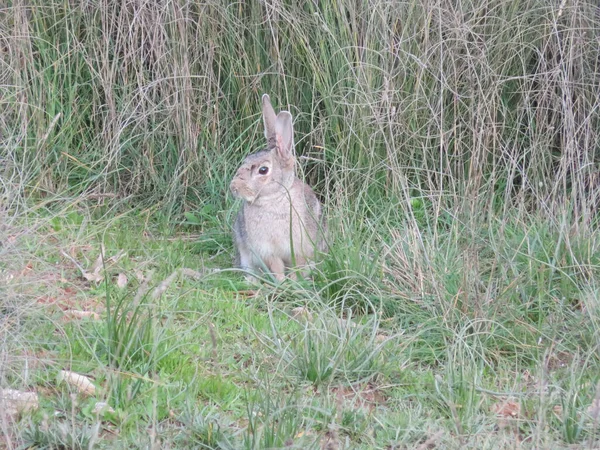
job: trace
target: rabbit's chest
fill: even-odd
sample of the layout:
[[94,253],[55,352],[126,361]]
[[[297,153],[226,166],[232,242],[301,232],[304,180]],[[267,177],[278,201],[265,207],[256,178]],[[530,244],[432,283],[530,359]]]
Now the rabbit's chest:
[[290,253],[290,240],[295,242],[302,231],[299,216],[292,212],[290,215],[290,209],[288,204],[288,208],[283,208],[276,210],[261,209],[260,213],[251,214],[252,219],[246,223],[246,230],[250,246],[261,256],[267,256],[276,253],[282,253],[286,254]]

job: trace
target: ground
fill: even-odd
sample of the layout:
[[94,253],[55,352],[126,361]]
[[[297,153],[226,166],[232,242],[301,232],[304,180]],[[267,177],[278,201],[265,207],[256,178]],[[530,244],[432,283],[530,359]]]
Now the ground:
[[[552,299],[571,311],[560,315],[545,314],[544,325],[514,315],[522,309],[493,313],[495,298],[480,299],[480,306],[466,305],[459,288],[445,309],[436,307],[434,298],[414,296],[405,286],[385,286],[392,278],[380,282],[378,291],[356,276],[349,287],[338,279],[323,281],[331,272],[318,272],[308,280],[250,284],[229,266],[232,254],[224,230],[212,230],[213,243],[206,240],[207,231],[188,226],[140,225],[135,217],[125,215],[96,228],[79,213],[56,220],[38,220],[35,231],[22,225],[11,228],[3,248],[3,387],[37,393],[36,407],[2,414],[3,447],[74,448],[420,448],[579,448],[595,448],[598,407],[595,343],[585,341],[593,338],[587,306],[568,299]],[[65,378],[64,371],[87,377],[89,388]],[[452,280],[450,267],[445,269],[448,280]],[[539,314],[535,306],[527,314]]]

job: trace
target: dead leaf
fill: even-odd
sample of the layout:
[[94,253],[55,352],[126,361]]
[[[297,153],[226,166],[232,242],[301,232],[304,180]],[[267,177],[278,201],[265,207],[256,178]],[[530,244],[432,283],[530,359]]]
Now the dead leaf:
[[552,411],[556,416],[558,418],[562,420],[562,414],[563,410],[562,405],[557,404],[553,406]]
[[100,320],[100,318],[99,314],[93,311],[68,310],[64,311],[65,318],[69,320],[72,319],[85,319],[90,318],[94,320]]
[[60,371],[58,377],[57,376],[59,382],[63,381],[72,386],[76,388],[80,393],[88,395],[94,395],[96,390],[95,386],[88,377],[78,374],[74,372],[66,371]]
[[0,389],[0,409],[9,415],[14,415],[23,413],[28,411],[37,410],[39,406],[38,394],[34,392],[27,392],[11,389]]
[[125,274],[121,273],[120,272],[117,278],[117,286],[121,289],[125,288],[128,282],[127,276]]
[[254,298],[258,296],[260,291],[256,290],[239,290],[241,291],[237,291],[237,294],[243,297],[248,298]]
[[594,421],[596,421],[600,413],[600,400],[597,393],[597,396],[595,397],[590,405],[587,410],[588,414],[592,417]]
[[338,450],[340,447],[340,441],[337,433],[335,429],[329,429],[320,440],[320,446],[321,450]]
[[510,425],[510,423],[516,420],[521,418],[521,404],[511,400],[508,400],[502,403],[497,403],[493,405],[491,409],[496,415],[498,419],[498,425],[500,429],[505,428]]
[[300,307],[296,307],[291,310],[291,314],[294,319],[303,319],[310,322],[313,318],[312,314],[308,308],[304,306],[298,306]]
[[[108,260],[111,264],[115,264],[116,263],[127,254],[124,250],[119,250],[119,252],[115,255],[109,258]],[[104,248],[102,248],[102,254],[104,254]]]
[[418,450],[427,450],[435,448],[438,440],[443,436],[444,432],[442,431],[438,431],[438,432],[426,439],[417,449]]
[[380,333],[375,336],[375,342],[380,343],[382,343],[388,340],[388,336],[384,334]]
[[104,260],[103,256],[105,252],[104,250],[105,250],[103,245],[101,245],[101,250],[93,265],[91,269],[93,273],[94,272],[99,272],[103,266],[103,260]]
[[[93,282],[99,282],[103,280],[103,276],[101,273],[103,267],[102,265],[102,261],[101,254],[95,264],[94,264],[92,268],[92,272],[81,271],[84,278],[88,281]],[[98,265],[98,261],[99,259],[100,263]]]
[[108,403],[104,402],[96,402],[92,411],[93,415],[94,414],[115,413],[115,411]]
[[519,403],[510,400],[503,403],[498,403],[492,406],[492,411],[498,416],[504,418],[519,418],[520,416],[521,407]]

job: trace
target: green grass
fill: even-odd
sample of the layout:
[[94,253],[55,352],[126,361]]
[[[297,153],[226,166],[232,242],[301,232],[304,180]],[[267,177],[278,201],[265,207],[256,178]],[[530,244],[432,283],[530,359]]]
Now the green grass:
[[[480,448],[509,445],[517,434],[525,445],[559,448],[596,439],[595,406],[597,401],[598,337],[594,309],[595,293],[585,289],[591,278],[567,271],[573,265],[559,254],[560,264],[544,261],[546,232],[543,225],[530,226],[528,236],[508,234],[502,247],[513,256],[509,275],[489,267],[506,256],[494,251],[484,252],[477,267],[455,253],[445,253],[427,269],[431,292],[417,293],[378,280],[379,294],[397,307],[389,312],[371,303],[371,310],[354,309],[328,294],[322,271],[313,283],[288,281],[280,287],[246,285],[240,273],[212,273],[204,260],[211,253],[198,253],[196,242],[159,225],[137,226],[131,216],[123,216],[77,237],[81,228],[66,217],[57,231],[50,217],[38,216],[38,231],[13,249],[22,259],[10,272],[14,276],[6,286],[7,299],[30,298],[29,302],[11,310],[5,305],[3,386],[36,391],[40,396],[40,408],[11,424],[7,442],[41,446],[93,446],[112,448],[116,435],[126,447],[159,442],[181,448],[279,448],[289,445],[315,449],[329,441],[347,442],[353,448],[384,448],[390,445],[412,447],[433,438],[440,446]],[[106,263],[103,281],[86,281],[65,253],[70,251],[86,270],[92,265],[103,243],[105,258],[126,252],[116,263]],[[73,387],[55,382],[58,370],[72,370],[91,377],[98,389],[92,398],[78,393]],[[98,311],[100,319],[63,320],[65,307]],[[520,405],[515,416],[497,417],[498,406],[508,401]],[[97,401],[107,402],[115,412],[93,413]],[[123,272],[130,281],[123,289],[117,285],[116,275]],[[473,286],[465,290],[473,278],[489,287]],[[478,230],[481,239],[489,238],[489,230]],[[173,267],[190,269],[172,275]],[[151,279],[137,280],[136,271]]]
[[[501,1],[465,2],[370,1],[264,2],[35,2],[10,4],[0,16],[3,57],[0,72],[0,387],[38,393],[38,409],[13,414],[0,396],[0,448],[219,448],[223,449],[326,448],[402,449],[595,448],[599,445],[600,345],[599,129],[600,83],[597,54],[600,20],[594,2]],[[233,266],[231,229],[237,207],[227,187],[244,155],[263,147],[259,98],[266,91],[277,108],[293,112],[299,172],[323,201],[328,219],[329,247],[308,278],[251,284]],[[58,376],[65,369],[90,377],[97,390],[87,396]],[[72,310],[90,313],[91,317],[74,319]]]

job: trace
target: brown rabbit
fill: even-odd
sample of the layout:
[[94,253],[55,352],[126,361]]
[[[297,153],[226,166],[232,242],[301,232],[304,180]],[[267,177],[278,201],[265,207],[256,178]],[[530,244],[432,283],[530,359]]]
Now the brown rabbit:
[[262,98],[263,117],[267,149],[248,156],[237,171],[230,185],[231,192],[243,201],[234,225],[234,239],[238,255],[238,263],[241,268],[253,272],[266,268],[280,281],[284,279],[286,268],[306,266],[314,257],[316,249],[325,251],[325,242],[323,238],[324,222],[320,203],[311,188],[296,176],[294,150],[292,116],[288,111],[282,111],[276,116],[268,95],[264,94]]

